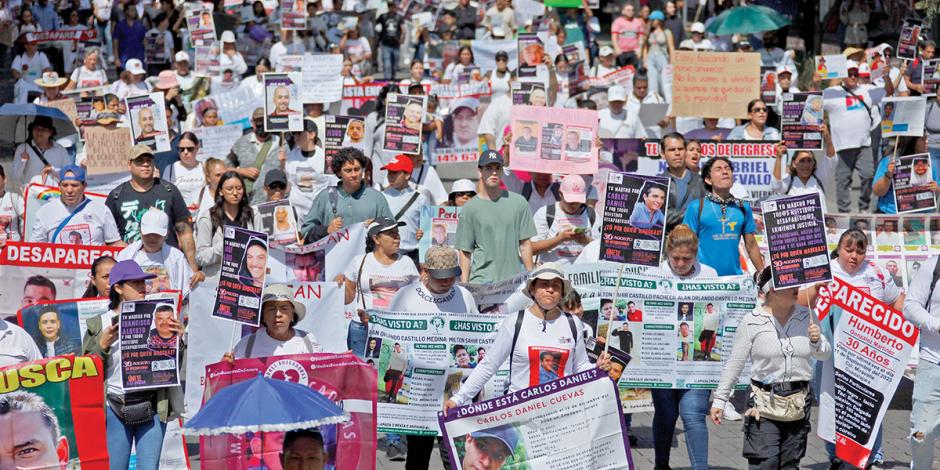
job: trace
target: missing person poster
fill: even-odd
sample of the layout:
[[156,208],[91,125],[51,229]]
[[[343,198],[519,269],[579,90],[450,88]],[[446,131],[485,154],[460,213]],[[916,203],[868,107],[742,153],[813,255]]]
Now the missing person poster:
[[930,211],[936,208],[936,199],[934,191],[931,187],[934,182],[934,171],[929,153],[897,157],[892,187],[895,199],[898,214],[913,212]]
[[198,77],[212,78],[220,76],[220,51],[221,43],[216,40],[206,45],[198,46],[194,46],[194,74]]
[[545,468],[588,469],[617,469],[634,468],[625,422],[617,396],[616,388],[606,372],[595,368],[583,372],[485,401],[452,409],[447,415],[439,414],[439,425],[443,433],[444,445],[449,446],[450,464],[452,469],[500,468],[537,469]]
[[122,302],[120,316],[120,343],[122,384],[125,391],[148,389],[180,385],[178,354],[180,338],[178,333],[173,327],[173,321],[179,322],[178,313],[173,299]]
[[307,27],[306,21],[307,15],[306,1],[302,0],[280,0],[281,30],[305,30]]
[[[304,103],[332,103],[342,99],[343,87],[343,81],[341,74],[343,63],[343,54],[305,54],[302,59],[301,92],[301,98]],[[306,29],[305,23],[300,29]]]
[[938,65],[940,65],[940,59],[923,60],[923,71],[921,75],[921,83],[925,89],[921,96],[936,96],[938,87],[940,84],[940,70],[938,70]]
[[272,246],[279,245],[281,246],[301,243],[297,227],[297,223],[294,210],[289,200],[284,199],[277,201],[273,201],[262,203],[256,207],[260,214],[263,228],[268,237],[268,241]]
[[770,200],[762,202],[762,212],[769,251],[773,285],[775,289],[779,290],[827,281],[833,278],[823,218],[823,211],[819,193],[813,193]]
[[866,468],[875,439],[918,339],[920,330],[905,319],[903,315],[869,294],[837,277],[820,290],[815,310],[825,335],[831,339],[833,358],[823,362],[818,435],[827,441],[836,443],[836,457],[859,468]]
[[781,132],[784,143],[789,151],[800,150],[823,150],[823,141],[821,129],[824,124],[823,101],[822,92],[809,92],[805,93],[782,93],[783,104],[781,120]]
[[906,18],[903,22],[899,35],[898,46],[896,50],[896,57],[903,59],[914,60],[918,58],[918,45],[920,38],[922,27],[922,20],[913,18]]
[[80,299],[55,301],[23,307],[17,314],[17,322],[31,337],[44,357],[62,356],[71,354],[80,355],[83,351],[82,341],[86,328],[87,319],[100,316],[108,311],[108,299],[97,299]]
[[833,55],[828,55],[816,56],[816,72],[821,79],[825,79],[844,78],[848,76],[848,60],[843,54],[837,54]]
[[170,151],[170,137],[167,127],[167,121],[165,113],[165,107],[164,96],[162,92],[156,92],[146,95],[130,96],[125,99],[126,110],[129,117],[132,140],[133,145],[143,144],[147,145],[157,152]]
[[317,241],[299,246],[293,245],[282,246],[272,252],[268,262],[267,282],[272,283],[307,281],[335,280],[339,274],[343,274],[350,260],[356,256],[365,253],[365,230],[362,223],[357,223],[332,233]]
[[[226,386],[252,379],[263,373],[265,377],[303,384],[327,397],[351,415],[350,422],[317,427],[323,438],[324,453],[327,457],[323,467],[339,470],[375,470],[377,445],[376,424],[376,377],[374,369],[350,353],[338,354],[309,354],[243,359],[237,359],[234,363],[220,362],[208,366],[203,401],[207,401]],[[200,438],[200,457],[203,469],[270,468],[281,468],[281,455],[284,433],[266,432]]]
[[[435,164],[440,164],[464,162],[475,162],[479,159],[480,145],[480,139],[477,130],[482,117],[489,105],[489,89],[487,83],[486,95],[472,96],[465,96],[450,100],[447,105],[449,109],[443,120],[442,139],[438,140],[437,144],[432,153],[432,157]],[[471,88],[468,86],[461,86],[461,88]]]
[[389,94],[386,101],[385,122],[385,134],[383,150],[388,151],[415,155],[420,153],[421,147],[422,126],[426,107],[426,97],[417,95]]
[[107,449],[104,394],[104,368],[99,356],[64,356],[22,363],[0,369],[0,424],[5,466],[8,462],[11,468],[106,470],[110,467]]
[[548,102],[544,83],[538,82],[517,82],[515,81],[511,83],[511,93],[513,105],[526,105],[531,106],[546,107]]
[[302,106],[299,93],[300,73],[265,73],[263,77],[265,96],[265,132],[299,132],[303,130],[303,121]]
[[760,96],[762,101],[769,106],[775,106],[777,99],[776,89],[777,85],[777,81],[776,66],[763,66],[762,64],[760,71],[761,82],[760,89]]
[[608,176],[604,212],[604,219],[601,227],[600,260],[654,267],[659,266],[662,247],[665,231],[665,213],[670,182],[668,178],[626,173],[610,172]]
[[[446,400],[451,398],[485,357],[492,345],[505,316],[496,314],[452,313],[418,313],[370,311],[371,317],[364,359],[375,367],[378,373],[377,387],[379,400],[378,431],[417,435],[438,435],[437,414]],[[508,368],[495,374],[483,391],[476,397],[476,401],[494,397],[502,393],[508,383]]]
[[544,62],[545,54],[545,48],[540,38],[534,33],[522,33],[518,35],[518,47],[517,51],[518,55],[518,63],[517,76],[520,78],[536,78],[539,74],[539,67],[545,68]]
[[186,24],[190,35],[191,41],[194,46],[205,46],[210,45],[215,42],[217,37],[212,12],[208,9],[201,9],[192,12],[186,19]]
[[[323,174],[329,175],[333,174],[331,165],[334,156],[341,148],[348,147],[356,148],[368,154],[365,137],[365,123],[362,117],[324,115],[325,129],[319,131],[324,144],[325,160],[325,167],[322,171]],[[302,177],[298,175],[298,181]]]
[[420,228],[424,232],[424,236],[418,242],[419,256],[419,260],[424,261],[427,250],[432,246],[453,246],[456,238],[457,225],[459,220],[460,207],[442,206],[424,206],[421,208],[420,221]]
[[924,123],[926,112],[926,96],[916,97],[896,97],[884,98],[881,103],[881,110],[882,120],[881,124],[882,132],[882,137],[909,136],[919,137],[924,135]]
[[266,277],[268,254],[268,234],[252,231],[233,226],[224,226],[223,231],[223,246],[222,263],[215,306],[212,311],[213,316],[226,319],[253,326],[260,326],[261,299]]
[[571,174],[593,174],[597,172],[598,164],[597,158],[599,149],[596,145],[598,125],[597,112],[592,110],[568,110],[564,113],[546,113],[544,108],[531,106],[513,106],[510,115],[512,126],[512,155],[511,166],[513,170],[548,173]]

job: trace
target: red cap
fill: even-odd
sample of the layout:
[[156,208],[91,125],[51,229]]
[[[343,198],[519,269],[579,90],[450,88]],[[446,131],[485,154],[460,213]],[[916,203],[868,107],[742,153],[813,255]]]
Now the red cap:
[[381,170],[396,172],[413,172],[413,160],[407,155],[403,154],[399,154],[389,161],[385,166],[381,167]]

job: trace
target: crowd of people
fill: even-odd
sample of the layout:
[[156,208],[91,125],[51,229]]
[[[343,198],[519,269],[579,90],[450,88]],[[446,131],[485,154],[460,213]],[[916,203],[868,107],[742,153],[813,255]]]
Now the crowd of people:
[[[182,413],[180,386],[126,394],[121,383],[117,317],[123,303],[139,300],[154,290],[179,290],[185,298],[196,286],[218,282],[223,262],[223,236],[226,226],[263,231],[260,203],[290,200],[301,246],[360,223],[366,228],[366,252],[347,261],[334,279],[323,279],[322,267],[300,255],[294,257],[294,280],[337,282],[355,312],[346,343],[363,360],[377,353],[368,341],[370,310],[477,313],[480,305],[462,284],[496,282],[529,272],[522,290],[532,303],[503,321],[494,345],[460,357],[473,371],[442,409],[470,404],[503,363],[510,362],[509,392],[596,367],[619,377],[624,368],[604,353],[593,363],[584,344],[599,339],[584,321],[579,295],[566,278],[568,266],[599,262],[606,171],[637,171],[636,158],[601,149],[598,173],[585,175],[512,171],[512,155],[535,149],[532,129],[511,133],[512,90],[525,83],[538,83],[527,104],[598,111],[597,141],[571,144],[596,148],[602,139],[644,139],[657,142],[668,185],[645,192],[631,223],[640,228],[666,227],[661,266],[649,274],[684,280],[752,274],[759,306],[740,322],[717,389],[653,389],[655,469],[668,469],[677,418],[682,417],[691,468],[709,468],[707,421],[744,420],[743,455],[751,469],[797,468],[810,440],[811,406],[833,350],[833,328],[821,328],[810,303],[816,289],[776,289],[756,236],[755,197],[735,177],[735,163],[727,157],[703,158],[702,143],[727,140],[774,142],[769,191],[775,196],[813,194],[837,201],[836,212],[898,214],[893,191],[896,155],[929,154],[934,177],[925,184],[940,194],[940,118],[935,97],[928,99],[923,137],[882,138],[880,96],[921,96],[925,61],[934,58],[935,44],[926,34],[919,38],[915,60],[896,60],[891,44],[872,45],[861,24],[873,13],[864,0],[842,6],[848,77],[828,80],[796,60],[797,51],[785,50],[785,31],[719,37],[705,32],[724,5],[706,6],[690,18],[683,2],[623,2],[608,23],[586,1],[578,8],[545,8],[544,15],[520,14],[509,0],[436,2],[433,22],[411,21],[422,10],[413,2],[402,12],[402,2],[307,1],[305,30],[280,28],[280,1],[206,2],[219,44],[219,75],[196,75],[186,2],[116,0],[0,0],[0,67],[10,63],[15,102],[39,105],[95,96],[96,120],[79,126],[127,127],[126,97],[162,92],[172,149],[162,152],[142,143],[120,156],[127,168],[104,183],[90,171],[80,134],[58,136],[57,123],[49,117],[34,117],[7,170],[0,166],[0,246],[12,241],[121,247],[119,254],[93,260],[86,298],[109,298],[109,312],[88,321],[82,346],[44,337],[45,351],[12,319],[0,321],[0,367],[72,352],[100,356],[105,367],[107,443],[112,469],[125,470],[134,447],[137,468],[158,469],[166,423]],[[264,73],[291,70],[290,56],[307,53],[343,54],[343,85],[380,84],[381,90],[349,127],[350,145],[326,154],[326,118],[339,113],[339,103],[304,103],[302,131],[267,133],[264,107],[252,108],[244,131],[224,158],[200,158],[200,129],[224,124],[218,104],[205,98],[240,89],[262,100]],[[934,467],[933,445],[940,432],[937,411],[940,335],[940,293],[935,293],[937,256],[925,261],[904,293],[893,277],[870,259],[871,232],[851,228],[841,235],[831,259],[833,274],[899,310],[922,331],[909,440],[915,469]],[[678,116],[670,110],[659,122],[640,122],[639,109],[646,104],[673,105],[672,58],[680,50],[755,53],[776,78],[775,100],[754,96],[743,119]],[[263,291],[260,329],[243,337],[222,360],[321,352],[316,334],[295,327],[309,313],[285,284],[268,284]],[[426,95],[432,86],[469,80],[488,84],[489,96],[463,98],[437,110],[438,96],[431,95],[421,117],[422,141],[415,155],[384,151],[386,98],[392,94]],[[781,142],[782,95],[802,91],[824,91],[814,118],[824,145],[821,151],[791,150]],[[535,77],[520,77],[507,51],[494,51],[492,64],[475,58],[470,41],[505,43],[523,33],[539,33],[547,51]],[[500,468],[517,438],[498,430],[469,434],[463,468]],[[282,454],[284,469],[322,468],[327,459],[323,436],[313,429],[287,433]],[[383,437],[387,455],[410,469],[428,468],[435,438],[389,434]],[[445,186],[434,149],[468,145],[475,148],[476,169]],[[455,237],[437,226],[426,234],[420,224],[423,207],[448,206],[460,209]],[[41,207],[26,231],[23,193],[31,183],[57,187],[61,195]],[[534,373],[526,349],[564,345],[566,363]],[[800,407],[787,417],[761,416],[756,412],[764,395],[799,398]],[[751,385],[742,414],[731,404],[734,382],[749,361]],[[94,40],[45,40],[36,32],[93,31]],[[381,380],[391,401],[401,387],[403,370],[392,366]],[[720,329],[713,325],[697,340],[709,361]],[[879,430],[869,468],[881,468],[887,459]],[[186,319],[167,318],[160,328],[186,338]],[[627,322],[614,334],[628,354],[635,345]],[[0,395],[0,417],[31,410],[29,403],[6,405]],[[434,51],[464,40],[444,67]],[[54,299],[55,284],[36,282],[26,288],[52,290],[52,298],[38,294],[26,304]],[[630,68],[629,81],[593,81]],[[695,354],[691,335],[680,353],[687,361]],[[418,243],[432,236],[432,246],[421,259]],[[106,187],[107,198],[90,197],[85,191]],[[0,462],[12,459],[9,446],[0,445]],[[146,268],[156,265],[166,268],[160,280]],[[832,469],[843,465],[828,446]],[[448,468],[448,446],[440,444],[440,455]],[[182,349],[209,339],[187,338]],[[631,305],[626,320],[643,315]]]

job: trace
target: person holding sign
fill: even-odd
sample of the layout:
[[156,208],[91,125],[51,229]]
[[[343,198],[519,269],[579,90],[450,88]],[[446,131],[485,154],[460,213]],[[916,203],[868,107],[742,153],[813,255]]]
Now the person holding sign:
[[746,362],[751,362],[751,394],[745,416],[743,456],[747,459],[750,468],[797,468],[806,451],[807,436],[810,431],[810,381],[813,375],[811,359],[826,360],[832,355],[832,349],[808,307],[797,305],[798,291],[795,287],[777,291],[772,287],[770,266],[762,269],[756,277],[758,288],[765,296],[762,304],[739,322],[730,357],[724,367],[709,415],[715,424],[721,424],[724,406]]
[[[445,414],[452,408],[470,403],[506,360],[510,359],[510,393],[541,384],[542,358],[547,352],[551,358],[551,371],[559,377],[565,377],[594,367],[588,359],[583,337],[583,326],[580,319],[560,310],[561,302],[573,288],[565,277],[559,264],[545,263],[529,275],[524,292],[533,302],[528,308],[506,318],[499,328],[495,341],[490,347],[485,357],[476,367],[455,395],[444,403],[443,409]],[[605,371],[611,368],[610,356],[603,352],[597,362],[597,367]]]
[[[87,329],[83,342],[84,353],[100,355],[105,368],[107,400],[106,411],[108,452],[112,468],[127,468],[133,446],[136,452],[137,468],[144,470],[158,470],[166,425],[169,419],[175,419],[181,411],[175,408],[175,403],[182,403],[182,389],[177,386],[125,393],[122,380],[122,357],[118,321],[124,302],[144,300],[146,292],[146,280],[156,278],[155,274],[146,274],[134,260],[124,260],[115,264],[110,273],[109,311],[97,317],[90,318],[87,323]],[[167,320],[168,328],[182,338],[184,333],[183,325],[175,318]]]
[[934,446],[940,426],[936,419],[937,415],[937,398],[940,385],[940,316],[940,292],[935,289],[938,256],[932,256],[915,275],[909,286],[903,309],[904,318],[920,329],[920,357],[917,367],[917,375],[914,383],[910,440],[912,460],[910,469],[932,469],[936,463],[934,456]]
[[221,269],[223,253],[223,227],[232,225],[254,231],[263,231],[263,226],[260,214],[251,207],[242,177],[234,171],[227,171],[220,178],[214,206],[200,216],[196,223],[196,259],[208,277],[217,277]]
[[[876,169],[872,186],[872,193],[878,197],[877,204],[878,212],[886,214],[898,214],[898,209],[894,188],[897,166],[897,160],[890,155],[880,160]],[[915,186],[915,177],[922,181],[927,180],[928,184],[922,185],[934,192],[934,197],[940,193],[940,169],[931,166],[926,160],[927,155],[926,142],[925,138],[899,137],[901,139],[899,155],[926,154],[920,169],[924,173],[918,177],[918,168],[916,162],[911,169],[908,185]],[[932,212],[932,208],[919,211],[908,211],[911,212]],[[929,169],[930,175],[926,175]]]
[[222,360],[232,362],[236,359],[313,353],[323,351],[315,335],[294,327],[306,316],[306,309],[304,304],[294,299],[294,291],[285,284],[274,284],[266,287],[262,295],[261,318],[261,328],[249,335],[241,338],[232,351],[224,354]]

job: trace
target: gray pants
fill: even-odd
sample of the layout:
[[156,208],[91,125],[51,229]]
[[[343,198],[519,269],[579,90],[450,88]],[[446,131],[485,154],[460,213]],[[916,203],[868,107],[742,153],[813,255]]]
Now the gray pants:
[[838,160],[836,171],[836,181],[838,212],[843,213],[851,213],[851,187],[853,170],[857,172],[860,180],[860,187],[858,213],[869,213],[872,188],[872,183],[874,171],[874,164],[871,146],[867,147],[847,149],[837,152]]

